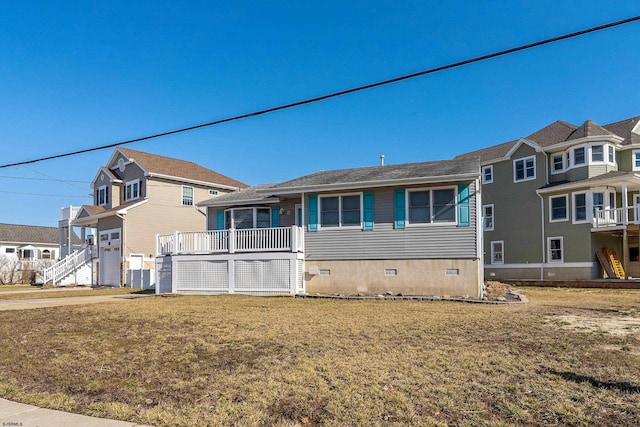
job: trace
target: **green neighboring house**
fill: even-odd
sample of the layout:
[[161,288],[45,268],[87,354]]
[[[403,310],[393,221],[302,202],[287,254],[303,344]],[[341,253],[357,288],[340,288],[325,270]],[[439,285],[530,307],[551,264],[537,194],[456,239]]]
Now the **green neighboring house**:
[[482,173],[482,207],[486,279],[588,279],[604,277],[596,253],[606,247],[616,251],[624,267],[627,277],[640,277],[639,244],[640,214],[640,116],[605,125],[599,125],[589,120],[578,126],[562,121],[557,121],[523,138],[458,156],[456,159],[480,158]]

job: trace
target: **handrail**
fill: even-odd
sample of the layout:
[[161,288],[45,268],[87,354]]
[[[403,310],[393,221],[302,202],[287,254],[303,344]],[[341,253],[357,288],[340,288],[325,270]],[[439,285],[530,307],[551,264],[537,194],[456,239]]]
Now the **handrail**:
[[44,281],[45,285],[50,282],[55,286],[57,282],[63,278],[89,262],[92,258],[91,253],[91,247],[85,247],[84,249],[74,252],[43,271]]

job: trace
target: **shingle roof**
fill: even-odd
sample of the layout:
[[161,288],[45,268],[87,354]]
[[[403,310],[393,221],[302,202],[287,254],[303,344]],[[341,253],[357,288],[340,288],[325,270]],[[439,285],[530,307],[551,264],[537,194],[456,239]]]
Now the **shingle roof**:
[[149,173],[184,178],[199,181],[224,185],[225,186],[239,188],[247,188],[246,184],[189,161],[182,160],[144,152],[118,146],[118,150],[131,160],[134,160]]
[[264,190],[272,187],[274,184],[261,184],[237,191],[225,194],[208,199],[197,204],[199,206],[204,206],[241,204],[245,204],[258,202],[262,202],[271,197],[268,195],[258,193],[259,190]]
[[544,127],[524,138],[535,143],[541,147],[545,147],[563,142],[576,130],[576,126],[561,120],[558,120],[553,123]]
[[353,184],[374,185],[378,183],[407,180],[422,180],[426,182],[440,178],[445,178],[449,176],[479,174],[480,169],[478,158],[467,159],[447,160],[379,166],[320,171],[271,186],[274,194],[278,194],[279,189],[299,188],[303,190],[309,187],[314,187],[347,184]]
[[[570,123],[560,120],[558,120],[523,138],[532,142],[543,148],[562,143],[571,141],[590,136],[616,136],[624,138],[623,145],[636,144],[640,144],[640,135],[632,132],[632,130],[640,120],[640,116],[601,126],[590,120],[585,121],[582,125],[576,126]],[[483,163],[504,158],[509,151],[520,139],[508,142],[466,153],[457,156],[453,159],[464,159],[476,157]]]
[[0,224],[0,241],[4,242],[23,243],[37,244],[41,243],[50,244],[59,244],[58,228],[53,227],[8,224]]
[[624,138],[622,145],[640,144],[640,135],[632,132],[632,130],[638,123],[640,116],[636,116],[631,118],[609,124],[602,126],[617,135]]
[[592,177],[574,181],[564,181],[554,182],[539,188],[542,190],[556,187],[560,187],[566,184],[573,186],[585,184],[591,184],[596,183],[600,181],[606,181],[614,178],[617,179],[627,176],[631,177],[636,175],[636,172],[622,171],[610,171],[604,174]]
[[590,120],[587,120],[580,126],[573,131],[565,140],[568,141],[583,138],[590,136],[603,136],[612,135],[612,132],[604,128]]

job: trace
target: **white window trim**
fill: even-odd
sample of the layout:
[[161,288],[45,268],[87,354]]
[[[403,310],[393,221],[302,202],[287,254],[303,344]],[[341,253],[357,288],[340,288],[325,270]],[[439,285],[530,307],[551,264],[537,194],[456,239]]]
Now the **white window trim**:
[[[558,174],[566,172],[567,168],[567,159],[565,151],[560,153],[552,154],[551,159],[551,174]],[[562,160],[562,168],[557,170],[554,169],[555,164],[554,161],[556,157],[560,157]]]
[[[407,227],[430,227],[458,225],[458,191],[457,186],[441,186],[439,187],[435,187],[413,188],[405,190],[405,198],[406,202],[405,211],[405,215]],[[453,189],[454,193],[454,221],[448,222],[433,222],[433,190],[445,190],[447,189]],[[409,199],[409,194],[413,192],[420,192],[423,191],[430,191],[430,210],[431,222],[427,223],[411,223],[409,219],[409,210],[410,206]]]
[[[504,259],[505,251],[504,242],[505,241],[502,240],[498,241],[492,241],[491,240],[490,245],[491,259],[490,257],[491,264],[504,264]],[[500,243],[502,249],[501,254],[502,252],[502,260],[500,261],[495,261],[494,256],[495,253],[494,248],[494,244],[497,244],[495,243]]]
[[[495,225],[495,209],[494,204],[488,204],[482,206],[482,217],[483,231],[494,231]],[[486,208],[488,208],[490,206],[492,215],[491,216],[492,218],[491,227],[485,227],[486,223],[485,221],[486,215]]]
[[[603,144],[595,143],[593,144],[588,145],[589,159],[588,165],[600,165],[607,164],[608,152],[608,144],[602,143]],[[602,146],[602,160],[593,160],[593,148],[596,146]]]
[[[561,194],[563,195],[550,196],[549,199],[549,223],[562,222],[568,221],[569,217],[569,202],[568,195],[566,194]],[[565,200],[565,217],[563,218],[557,219],[553,219],[553,211],[552,200],[554,199],[558,199],[560,198],[564,198]]]
[[[363,222],[363,192],[356,192],[354,193],[347,193],[327,194],[319,195],[318,199],[317,210],[318,226],[318,230],[323,229],[361,229]],[[347,196],[356,196],[356,195],[360,196],[360,223],[357,225],[342,225],[342,197]],[[322,211],[321,209],[322,205],[321,200],[324,198],[331,198],[334,197],[338,197],[339,205],[338,204],[339,224],[336,226],[322,226],[322,217],[321,219]]]
[[[182,185],[181,187],[181,191],[180,195],[181,199],[181,206],[184,206],[191,207],[195,206],[195,188],[192,186]],[[192,202],[190,205],[184,203],[185,198],[184,193],[184,189],[186,188],[190,188],[192,189],[192,193],[191,198],[192,196]]]
[[[482,183],[485,184],[489,184],[494,182],[494,175],[493,165],[488,165],[490,166],[484,166],[482,169]],[[490,180],[486,180],[485,177],[485,169],[489,169],[491,172],[490,171],[491,178]]]
[[[573,147],[570,150],[572,162],[572,168],[582,167],[584,166],[588,166],[590,159],[590,150],[589,150],[587,145],[581,145]],[[575,157],[575,151],[578,149],[584,149],[584,160],[581,164],[576,164]]]
[[[558,236],[554,237],[548,237],[547,240],[547,262],[550,263],[563,263],[564,261],[564,252],[563,237],[561,236]],[[553,240],[558,240],[560,241],[560,245],[561,259],[559,260],[553,260],[551,254],[552,256],[551,241]]]
[[[124,197],[124,201],[129,201],[139,199],[141,196],[141,192],[140,181],[141,180],[137,179],[136,180],[132,180],[127,182],[125,186]],[[133,187],[136,183],[137,185],[137,195],[134,197],[127,198],[127,192],[130,186],[133,191]]]
[[637,156],[640,160],[640,150],[632,150],[632,170],[635,171],[640,171],[640,166],[636,166],[636,158]]
[[[590,202],[589,203],[590,198],[590,192],[586,191],[582,191],[578,192],[573,192],[571,196],[572,204],[572,224],[580,224],[589,223],[592,221],[590,212],[593,210],[589,208]],[[585,211],[586,216],[585,220],[576,220],[576,213],[577,205],[575,201],[575,196],[581,194],[585,194],[585,207],[586,213]]]
[[[535,155],[529,156],[513,160],[513,182],[518,183],[528,181],[535,180],[537,176],[536,165],[536,157]],[[524,170],[525,174],[524,178],[518,180],[516,176],[517,175],[516,168],[516,163],[521,161],[525,164],[525,169]],[[533,159],[533,177],[526,177],[526,163],[528,159]]]
[[[98,187],[97,200],[96,199],[98,207],[99,206],[103,206],[108,204],[107,191],[107,186],[105,185]],[[100,199],[100,194],[103,190],[104,192],[104,200],[101,204]]]

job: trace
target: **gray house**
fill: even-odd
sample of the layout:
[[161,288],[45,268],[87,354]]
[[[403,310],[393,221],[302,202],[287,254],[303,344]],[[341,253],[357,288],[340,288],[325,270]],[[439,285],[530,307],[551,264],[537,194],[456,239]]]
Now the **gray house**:
[[482,250],[480,220],[477,210],[480,205],[479,181],[480,173],[478,160],[472,159],[416,163],[324,171],[318,172],[277,184],[257,186],[207,200],[197,205],[207,210],[207,233],[177,233],[158,236],[158,291],[163,292],[280,294],[309,293],[348,293],[375,294],[389,291],[394,293],[480,297],[482,280],[481,257]]
[[[455,160],[479,159],[482,165],[483,221],[486,278],[549,279],[586,279],[606,277],[640,277],[639,244],[640,210],[640,116],[601,126],[589,120],[578,126],[564,121],[557,121],[523,138],[458,156]],[[608,271],[617,261],[621,264],[619,270]]]

